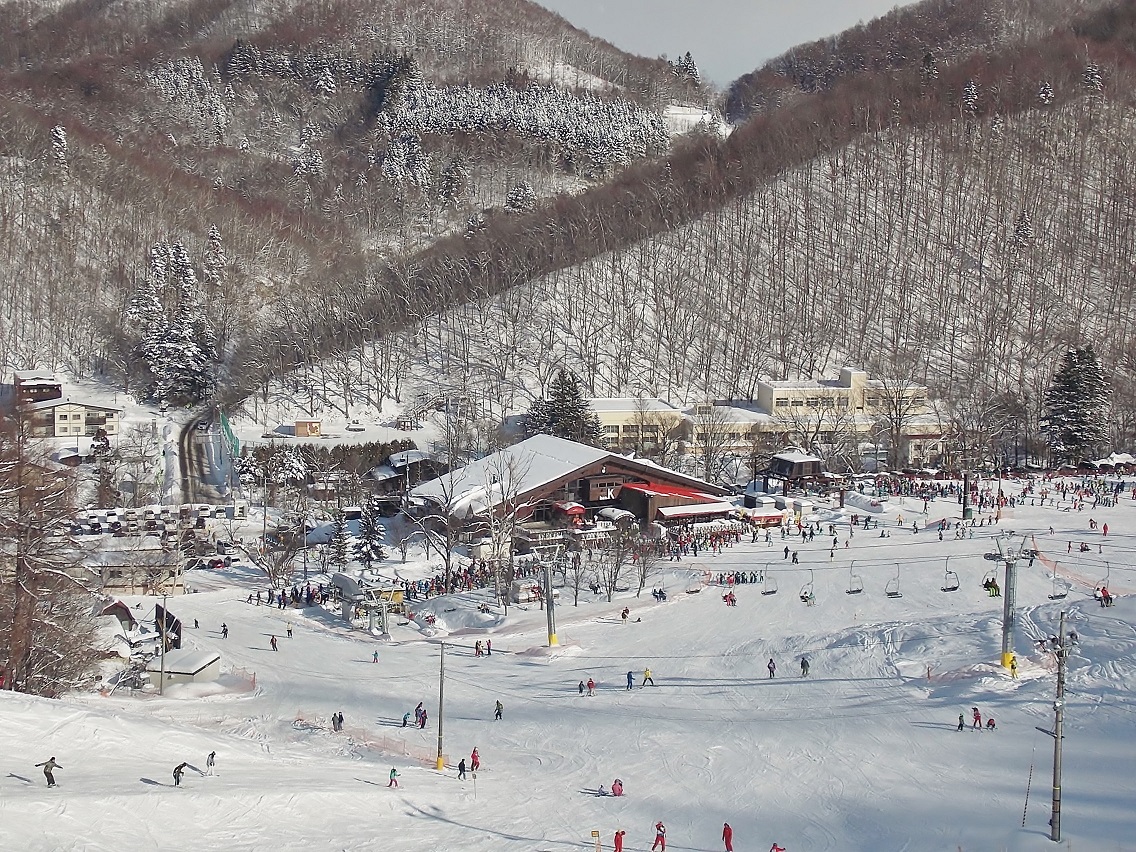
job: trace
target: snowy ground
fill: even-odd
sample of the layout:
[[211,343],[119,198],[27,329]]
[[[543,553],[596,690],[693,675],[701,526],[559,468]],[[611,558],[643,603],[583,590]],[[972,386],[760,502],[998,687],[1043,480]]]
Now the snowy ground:
[[[1039,850],[1053,848],[1047,837],[1054,661],[1030,642],[1055,632],[1062,606],[1081,639],[1070,659],[1064,778],[1064,849],[1136,849],[1136,783],[1131,772],[1136,721],[1128,695],[1136,682],[1136,502],[1079,514],[1031,506],[1007,511],[1001,524],[960,542],[909,529],[923,504],[908,500],[884,513],[892,537],[860,532],[829,563],[828,536],[799,547],[801,566],[785,563],[780,538],[666,565],[667,602],[628,596],[573,606],[566,591],[558,609],[560,649],[544,649],[544,612],[512,606],[507,618],[477,612],[480,595],[430,602],[442,630],[431,640],[409,625],[396,627],[385,645],[343,629],[331,614],[246,605],[254,574],[193,574],[201,591],[170,604],[188,625],[190,646],[223,651],[225,663],[256,673],[256,686],[229,676],[224,693],[202,696],[174,687],[165,697],[81,696],[53,702],[0,693],[0,848],[29,850],[154,848],[208,850],[361,849],[485,851],[591,849],[593,828],[609,850],[615,829],[627,829],[627,850],[648,850],[657,819],[667,823],[669,845],[678,850],[719,850],[722,821],[733,824],[737,849],[765,852],[775,840],[792,852],[811,850]],[[1037,545],[1075,585],[1065,601],[1049,601],[1053,586],[1042,559],[1022,567],[1016,645],[1022,670],[1016,683],[998,667],[1001,603],[980,589],[997,531],[1035,532]],[[717,588],[686,594],[690,570],[759,570],[769,562],[779,593],[741,585],[736,608],[725,608]],[[438,640],[447,636],[443,773],[431,765],[438,741]],[[997,719],[997,732],[956,732],[957,716],[975,705]],[[426,731],[398,728],[402,716],[422,700],[431,716]],[[1107,572],[1118,603],[1107,611],[1094,604],[1090,591]],[[454,766],[478,746],[483,770],[459,782]],[[35,763],[56,756],[60,789],[47,790]],[[812,568],[818,604],[807,608],[797,597]],[[620,776],[626,796],[600,799],[593,792]],[[181,790],[172,790],[171,768],[183,760],[191,764]],[[846,595],[851,560],[865,587],[860,595]],[[198,775],[210,750],[218,752],[217,778]],[[591,676],[599,683],[596,697],[579,697],[575,685]],[[962,579],[956,592],[940,592],[946,566]],[[473,641],[492,637],[494,655],[475,659]],[[928,520],[949,516],[958,506],[931,503]],[[883,595],[899,564],[902,598]],[[328,719],[342,710],[346,731],[333,734]],[[638,687],[643,666],[650,666],[657,686]],[[1089,516],[1109,524],[1109,536],[1088,529]],[[391,766],[401,773],[399,790],[386,788]],[[802,654],[813,663],[810,678],[798,677]],[[632,623],[620,624],[618,611],[630,604]],[[504,703],[503,721],[491,719],[497,699]],[[636,689],[624,689],[626,671],[635,671]],[[770,656],[779,664],[776,679],[766,676]]]

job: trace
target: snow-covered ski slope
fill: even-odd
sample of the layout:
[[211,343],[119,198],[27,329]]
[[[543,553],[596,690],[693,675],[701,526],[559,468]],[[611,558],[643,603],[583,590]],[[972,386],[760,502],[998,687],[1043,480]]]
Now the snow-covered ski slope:
[[[395,627],[389,645],[343,631],[332,614],[249,606],[247,581],[213,576],[209,588],[170,605],[190,625],[189,645],[222,651],[226,664],[256,672],[256,689],[197,697],[175,687],[165,697],[87,696],[50,701],[0,693],[0,848],[26,850],[433,850],[470,852],[591,849],[593,828],[609,850],[615,829],[627,830],[627,850],[648,850],[656,820],[665,821],[671,849],[720,850],[722,822],[732,823],[736,849],[765,851],[775,840],[791,852],[878,850],[1049,850],[1048,830],[1055,662],[1030,641],[1056,632],[1062,607],[1080,638],[1070,657],[1063,788],[1065,849],[1136,850],[1136,701],[1136,501],[1113,508],[1064,513],[1049,507],[1019,507],[965,541],[910,530],[911,518],[938,520],[958,509],[950,502],[896,504],[880,517],[892,535],[861,531],[829,561],[830,536],[796,547],[802,564],[790,566],[779,537],[665,565],[666,603],[627,595],[572,604],[568,589],[558,605],[560,649],[544,651],[544,612],[511,606],[507,620],[477,612],[478,597],[434,600],[418,614],[435,613],[439,632],[431,640],[409,625]],[[1016,682],[997,666],[1002,598],[989,598],[979,583],[998,563],[982,558],[1004,529],[1037,533],[1037,546],[1075,581],[1065,601],[1050,601],[1054,586],[1041,559],[1021,568],[1016,646],[1021,668]],[[742,584],[735,609],[725,607],[717,586],[687,594],[689,570],[760,570],[768,562],[779,587],[773,596]],[[436,772],[439,639],[447,640],[444,725],[447,771]],[[1117,604],[1105,610],[1092,601],[1092,586],[1107,573]],[[454,767],[477,746],[483,770],[461,782]],[[35,764],[55,755],[60,789],[48,790]],[[420,700],[430,715],[425,731],[398,726]],[[995,732],[970,731],[970,707],[998,720]],[[626,784],[624,798],[595,796],[618,776]],[[957,592],[940,592],[948,565],[962,580]],[[812,567],[816,606],[798,599]],[[493,638],[492,657],[473,657],[477,638]],[[576,684],[591,677],[599,684],[595,697],[579,696]],[[217,751],[217,778],[199,775],[211,750]],[[181,790],[172,788],[172,768],[190,762]],[[847,595],[852,559],[865,591]],[[884,596],[899,564],[901,598]],[[1109,536],[1089,530],[1088,517],[1109,523]],[[333,734],[328,717],[344,713],[345,731]],[[391,766],[401,773],[398,790],[386,787]],[[799,677],[802,654],[812,662],[808,679]],[[657,685],[639,687],[645,665]],[[502,722],[492,720],[496,700],[505,705]],[[779,666],[775,680],[765,670],[771,656]],[[617,616],[629,604],[630,624]]]

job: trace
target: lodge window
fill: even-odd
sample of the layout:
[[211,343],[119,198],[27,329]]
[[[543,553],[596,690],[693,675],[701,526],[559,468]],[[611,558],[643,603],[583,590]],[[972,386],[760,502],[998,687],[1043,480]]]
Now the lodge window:
[[820,406],[820,401],[818,397],[811,397],[806,399],[806,405],[811,408],[816,408]]
[[804,401],[800,399],[793,399],[791,403],[792,407],[803,407]]
[[789,406],[790,402],[789,398],[777,398],[775,401],[775,407],[785,407]]

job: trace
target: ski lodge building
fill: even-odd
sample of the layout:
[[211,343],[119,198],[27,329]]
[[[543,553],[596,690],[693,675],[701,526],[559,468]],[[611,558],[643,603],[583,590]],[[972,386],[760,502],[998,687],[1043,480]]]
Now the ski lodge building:
[[735,509],[726,499],[726,489],[657,465],[647,460],[627,458],[610,451],[543,434],[533,437],[411,489],[411,500],[453,518],[472,520],[480,516],[514,514],[518,521],[559,523],[563,526],[578,526],[596,517],[612,519],[630,514],[640,522],[672,523],[725,517]]

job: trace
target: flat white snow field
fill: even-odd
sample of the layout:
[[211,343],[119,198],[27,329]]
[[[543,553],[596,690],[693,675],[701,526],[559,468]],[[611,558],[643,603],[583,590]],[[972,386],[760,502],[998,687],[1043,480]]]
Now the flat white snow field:
[[[720,850],[723,821],[731,822],[737,850],[766,852],[775,841],[791,852],[878,850],[1050,850],[1049,816],[1055,659],[1032,642],[1056,633],[1062,607],[1079,639],[1069,658],[1063,793],[1063,849],[1136,850],[1136,572],[1136,505],[1127,490],[1117,507],[1068,513],[1049,506],[1007,508],[1000,523],[961,541],[909,526],[958,514],[954,502],[895,501],[880,518],[891,537],[861,530],[829,560],[830,535],[789,545],[801,553],[801,565],[784,560],[781,537],[662,565],[668,601],[626,593],[609,603],[586,592],[578,609],[565,589],[558,605],[560,648],[546,649],[543,611],[512,606],[506,619],[477,612],[485,593],[431,600],[419,613],[434,612],[440,629],[432,638],[405,624],[384,644],[343,628],[331,612],[248,606],[249,578],[218,575],[169,607],[188,624],[187,646],[223,652],[223,663],[256,673],[255,688],[209,691],[173,686],[165,696],[81,695],[53,701],[0,693],[0,850],[435,850],[439,852],[536,852],[594,848],[593,829],[610,851],[615,829],[626,829],[626,850],[648,850],[661,819],[673,850]],[[1021,561],[1015,644],[1021,667],[1017,682],[999,667],[1002,598],[989,598],[979,583],[1002,564],[982,558],[1006,529],[1036,534],[1036,545],[1073,584],[1067,599],[1056,601],[1045,560]],[[761,570],[768,562],[778,593],[739,586],[737,607],[727,608],[717,585],[687,594],[689,571]],[[444,772],[437,771],[439,641],[446,637]],[[1107,574],[1117,604],[1107,610],[1094,603],[1091,590]],[[429,714],[427,729],[400,728],[402,717],[422,701]],[[455,765],[478,747],[482,770],[459,781]],[[59,788],[49,790],[35,764],[55,755]],[[997,720],[996,732],[970,730],[970,707]],[[798,596],[812,569],[817,605],[807,607]],[[595,795],[619,776],[626,787],[622,798]],[[492,638],[493,656],[475,658],[473,642]],[[962,580],[957,592],[940,591],[948,568]],[[217,751],[217,777],[200,775],[211,750]],[[598,685],[595,697],[578,695],[577,684],[592,677]],[[172,768],[189,761],[181,789],[172,788]],[[862,594],[846,594],[852,572],[864,580]],[[885,587],[898,573],[901,598],[885,597]],[[333,733],[329,718],[341,710],[346,730]],[[651,667],[655,686],[639,687],[644,666]],[[1089,518],[1110,524],[1108,536],[1089,528]],[[390,768],[400,772],[398,789],[387,788]],[[809,678],[799,676],[802,655],[812,663]],[[492,719],[496,700],[505,706],[502,721]]]

